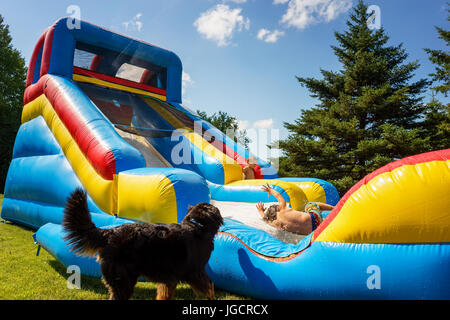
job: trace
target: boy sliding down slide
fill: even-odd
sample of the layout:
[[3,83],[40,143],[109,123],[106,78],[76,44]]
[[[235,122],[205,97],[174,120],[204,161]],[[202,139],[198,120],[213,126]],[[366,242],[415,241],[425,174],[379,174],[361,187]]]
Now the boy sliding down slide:
[[261,188],[263,191],[267,192],[269,196],[272,195],[278,200],[278,205],[272,205],[266,210],[262,202],[258,203],[256,207],[260,215],[268,224],[286,231],[302,235],[310,234],[313,231],[319,226],[323,219],[321,211],[328,210],[332,210],[334,206],[318,202],[310,202],[305,207],[305,212],[294,210],[288,206],[282,195],[267,184]]
[[243,169],[243,179],[246,180],[255,179],[255,175],[254,170],[257,164],[257,159],[252,156],[250,156],[248,162],[248,163]]

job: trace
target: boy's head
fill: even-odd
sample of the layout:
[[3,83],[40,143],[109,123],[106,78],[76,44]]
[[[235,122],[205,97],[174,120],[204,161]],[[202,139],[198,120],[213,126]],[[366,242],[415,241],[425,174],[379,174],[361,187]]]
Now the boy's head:
[[251,156],[250,156],[248,160],[248,166],[253,169],[254,168],[256,167],[257,163],[257,159],[255,157]]
[[279,210],[279,205],[275,204],[270,206],[269,206],[266,210],[264,214],[264,220],[269,221],[269,222],[273,221],[277,219],[277,213]]

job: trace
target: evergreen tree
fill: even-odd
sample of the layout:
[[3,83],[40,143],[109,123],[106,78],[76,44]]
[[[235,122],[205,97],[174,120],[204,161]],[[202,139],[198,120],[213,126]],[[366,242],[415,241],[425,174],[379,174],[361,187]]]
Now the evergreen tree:
[[431,100],[426,106],[424,126],[424,135],[429,137],[429,141],[432,150],[438,150],[443,149],[450,148],[450,104],[445,105],[440,103],[436,98],[434,93]]
[[311,92],[311,96],[320,100],[317,105],[308,110],[302,110],[300,118],[291,123],[284,123],[290,134],[287,139],[279,142],[279,147],[286,155],[280,159],[280,175],[311,177],[321,178],[333,182],[341,194],[367,174],[380,167],[396,159],[430,150],[429,138],[421,136],[424,108],[421,95],[428,84],[427,80],[411,81],[415,71],[419,66],[418,62],[405,62],[408,56],[401,44],[397,46],[387,46],[388,38],[384,29],[370,30],[367,24],[368,17],[366,5],[361,0],[351,14],[347,22],[348,30],[342,33],[334,32],[339,46],[331,46],[343,67],[339,72],[321,70],[323,79],[297,77],[298,81]]
[[[446,95],[450,89],[450,56],[447,52],[443,50],[439,50],[425,49],[429,56],[430,61],[436,65],[436,69],[435,73],[430,74],[432,81],[440,83],[440,85],[433,87],[433,89]],[[439,35],[439,38],[445,41],[447,48],[450,44],[450,31],[445,30],[439,27],[435,27]],[[447,20],[450,21],[450,15]],[[447,11],[450,12],[450,10]]]
[[[437,150],[438,149],[450,148],[450,104],[445,105],[439,102],[436,98],[436,94],[438,92],[444,94],[447,98],[450,87],[450,56],[447,51],[441,50],[424,49],[429,55],[430,61],[436,65],[436,71],[430,75],[435,86],[432,88],[436,93],[433,93],[432,101],[427,104],[425,123],[425,134],[430,137],[430,143],[433,149]],[[450,45],[450,32],[439,27],[435,27],[439,35],[440,39],[444,40],[447,47]],[[450,15],[447,20],[450,21]]]
[[0,108],[0,193],[4,193],[3,192],[7,171],[12,157],[12,153],[15,137],[20,124],[20,120],[23,101],[23,94],[25,87],[26,71],[25,62],[18,51],[12,47],[9,26],[5,24],[2,16],[0,14]]

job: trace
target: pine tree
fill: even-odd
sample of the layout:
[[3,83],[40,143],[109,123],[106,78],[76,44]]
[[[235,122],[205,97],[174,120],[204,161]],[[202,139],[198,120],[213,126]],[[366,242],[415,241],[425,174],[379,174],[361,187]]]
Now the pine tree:
[[342,65],[342,70],[336,72],[321,70],[322,79],[297,77],[298,81],[311,92],[311,96],[320,100],[315,107],[301,111],[301,116],[293,123],[284,123],[290,134],[288,138],[279,142],[279,147],[286,155],[280,159],[280,175],[308,177],[315,177],[327,180],[335,184],[341,194],[368,173],[396,159],[430,150],[429,139],[421,135],[424,107],[421,95],[428,84],[427,80],[423,79],[411,83],[415,71],[419,66],[418,61],[406,63],[407,55],[401,44],[397,46],[386,45],[389,39],[383,28],[372,30],[367,26],[367,6],[361,0],[351,14],[347,22],[348,30],[342,33],[334,32],[338,45],[331,47]]
[[429,136],[429,141],[432,150],[439,150],[443,149],[450,148],[450,104],[445,105],[440,102],[436,99],[436,95],[433,93],[431,101],[426,104],[424,127],[424,135]]
[[0,193],[3,193],[3,189],[9,164],[11,160],[14,141],[17,131],[20,125],[20,120],[23,101],[23,94],[25,87],[26,71],[25,62],[18,51],[12,47],[9,26],[5,24],[2,16],[0,14],[0,108]]
[[[439,50],[425,49],[429,56],[430,61],[436,65],[436,69],[435,73],[430,74],[433,82],[441,83],[440,85],[433,87],[433,89],[446,95],[450,89],[450,56],[447,52],[443,50]],[[439,38],[445,41],[447,48],[450,44],[450,31],[443,29],[439,27],[435,27],[439,35]],[[450,21],[450,16],[448,16],[447,20]],[[447,11],[450,13],[450,10]]]
[[[436,97],[436,93],[443,93],[447,98],[450,87],[450,56],[447,51],[440,50],[424,49],[429,55],[430,60],[436,67],[435,72],[430,74],[432,80],[434,84],[432,88],[435,92],[433,93],[432,100],[427,104],[427,108],[425,112],[425,119],[424,124],[425,130],[425,134],[430,137],[430,143],[433,149],[439,149],[450,148],[450,104],[445,105],[439,102]],[[450,45],[450,32],[439,27],[435,27],[439,35],[440,39],[444,40],[447,47]],[[450,21],[450,14],[447,20]]]

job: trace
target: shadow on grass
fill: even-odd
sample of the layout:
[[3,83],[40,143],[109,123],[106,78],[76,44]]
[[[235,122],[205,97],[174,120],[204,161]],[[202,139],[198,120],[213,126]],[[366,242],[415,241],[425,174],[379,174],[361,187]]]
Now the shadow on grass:
[[[81,290],[89,291],[98,294],[103,295],[105,300],[109,298],[108,292],[101,279],[81,275]],[[135,287],[132,299],[137,300],[153,300],[156,296],[156,283],[145,282],[138,282],[148,284],[145,288],[139,287]],[[190,287],[186,285],[179,284],[175,292],[174,299],[187,300],[201,300],[206,298],[195,295]],[[55,259],[49,261],[49,265],[64,278],[67,279],[69,275],[65,266],[57,260]],[[215,292],[216,296],[216,299],[225,299],[230,297],[230,293],[216,288]],[[236,295],[235,299],[247,299],[244,297],[237,297]]]

